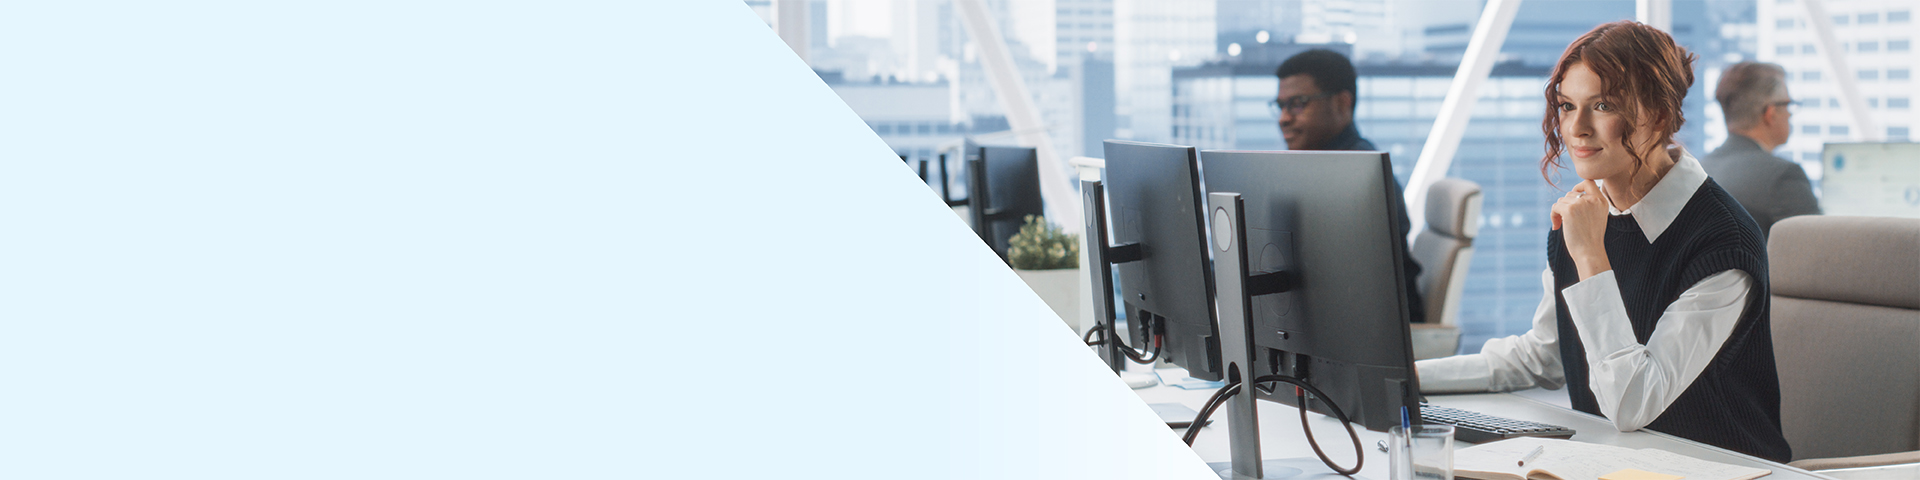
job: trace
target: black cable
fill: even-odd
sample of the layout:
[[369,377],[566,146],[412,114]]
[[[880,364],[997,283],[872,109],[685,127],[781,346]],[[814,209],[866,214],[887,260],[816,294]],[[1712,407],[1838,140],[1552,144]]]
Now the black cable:
[[[1251,384],[1256,384],[1271,382],[1281,382],[1295,386],[1302,426],[1310,445],[1321,460],[1338,474],[1350,476],[1360,471],[1364,463],[1364,450],[1356,432],[1348,418],[1330,398],[1316,388],[1293,377],[1281,375],[1266,375],[1255,379]],[[1339,466],[1326,455],[1313,435],[1307,416],[1307,393],[1323,399],[1335,416],[1348,431],[1356,453],[1356,464],[1351,468],[1343,468]],[[1214,410],[1239,391],[1240,383],[1230,382],[1217,391],[1205,404],[1183,437],[1183,441],[1190,447]]]
[[[1294,386],[1301,418],[1301,423],[1309,442],[1317,456],[1328,466],[1340,475],[1351,475],[1357,473],[1364,464],[1364,449],[1349,419],[1332,399],[1316,388],[1294,377],[1283,375],[1265,375],[1255,379],[1251,384],[1256,385],[1269,382],[1281,382]],[[1350,469],[1343,469],[1333,462],[1323,451],[1312,434],[1311,427],[1306,414],[1308,408],[1306,396],[1307,392],[1323,400],[1340,423],[1345,427],[1353,441],[1353,446],[1356,453],[1356,464]]]
[[[1149,334],[1151,344],[1144,354],[1121,341],[1113,320],[1102,323],[1083,336],[1083,342],[1090,346],[1101,345],[1111,341],[1115,343],[1122,354],[1135,363],[1144,364],[1151,364],[1157,361],[1163,349],[1164,336]],[[1152,331],[1151,327],[1144,320],[1141,327],[1148,332]],[[1093,338],[1096,333],[1100,334],[1101,338],[1097,340]]]
[[1136,363],[1143,364],[1152,364],[1157,360],[1161,351],[1161,345],[1160,336],[1152,334],[1153,330],[1150,322],[1142,319],[1139,326],[1145,331],[1152,344],[1146,354],[1138,353],[1133,347],[1126,345],[1117,332],[1116,321],[1110,321],[1106,322],[1103,342],[1115,342],[1122,354]]
[[1229,398],[1237,394],[1239,384],[1235,382],[1223,386],[1212,395],[1189,426],[1187,431],[1183,436],[1183,440],[1189,447],[1194,442],[1201,428],[1205,426],[1210,415]]

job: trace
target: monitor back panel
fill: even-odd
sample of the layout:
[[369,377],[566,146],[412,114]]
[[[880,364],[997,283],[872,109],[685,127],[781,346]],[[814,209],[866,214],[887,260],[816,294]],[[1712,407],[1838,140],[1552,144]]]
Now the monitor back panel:
[[[1400,210],[1390,205],[1396,185],[1384,152],[1254,152],[1202,151],[1207,192],[1238,192],[1245,200],[1249,275],[1288,270],[1298,282],[1293,291],[1256,297],[1252,300],[1250,333],[1255,349],[1256,373],[1304,374],[1318,387],[1329,393],[1351,417],[1373,429],[1383,429],[1399,422],[1399,408],[1418,396],[1413,383],[1402,263],[1406,239],[1397,232]],[[1296,403],[1290,388],[1281,390],[1282,395],[1264,395],[1287,404]]]
[[1205,227],[1201,215],[1203,204],[1196,151],[1190,147],[1107,140],[1105,177],[1111,242],[1116,245],[1141,244],[1144,254],[1142,260],[1115,265],[1124,312],[1134,333],[1131,346],[1147,347],[1141,320],[1151,318],[1164,328],[1166,344],[1161,352],[1171,362],[1187,369],[1192,377],[1213,380],[1220,379],[1218,333],[1214,321],[1212,276],[1205,244]]

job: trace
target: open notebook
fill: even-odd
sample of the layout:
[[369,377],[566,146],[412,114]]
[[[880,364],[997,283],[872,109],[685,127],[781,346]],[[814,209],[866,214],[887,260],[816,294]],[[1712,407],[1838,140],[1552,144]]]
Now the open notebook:
[[[1771,474],[1770,470],[1712,462],[1655,449],[1636,449],[1564,440],[1529,437],[1523,437],[1483,444],[1459,450],[1455,456],[1455,476],[1481,480],[1596,480],[1605,477],[1616,480],[1637,479],[1668,479],[1679,477],[1685,480],[1747,480]],[[1537,447],[1545,447],[1540,455],[1522,466],[1517,463]],[[1647,472],[1658,475],[1641,475]]]

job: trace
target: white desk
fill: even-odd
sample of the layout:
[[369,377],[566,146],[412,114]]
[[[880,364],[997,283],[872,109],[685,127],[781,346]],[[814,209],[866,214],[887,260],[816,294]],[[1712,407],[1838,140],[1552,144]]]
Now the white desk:
[[[1557,424],[1578,430],[1574,440],[1634,448],[1655,448],[1710,461],[1768,469],[1774,472],[1764,480],[1833,480],[1830,477],[1661,433],[1646,431],[1620,432],[1605,418],[1568,409],[1518,395],[1517,394],[1428,395],[1429,403],[1517,419]],[[1268,460],[1286,459],[1285,465],[1302,470],[1293,480],[1346,479],[1333,473],[1314,454],[1302,432],[1298,410],[1286,405],[1262,401],[1258,406],[1262,455]],[[1344,428],[1332,417],[1308,413],[1314,435],[1327,456],[1342,466],[1351,466],[1354,460],[1352,446]],[[1211,425],[1202,429],[1192,448],[1205,461],[1210,463],[1229,462],[1231,458],[1225,407],[1214,412]],[[1198,411],[1213,392],[1209,390],[1185,390],[1163,385],[1134,390],[1146,403],[1179,403]],[[1386,433],[1369,431],[1355,424],[1366,456],[1362,470],[1354,477],[1372,480],[1387,480],[1387,454],[1376,449],[1376,443],[1386,438]],[[1129,373],[1146,373],[1145,366],[1129,364]],[[1267,472],[1267,478],[1286,478],[1284,472]],[[1456,449],[1470,445],[1456,442]]]

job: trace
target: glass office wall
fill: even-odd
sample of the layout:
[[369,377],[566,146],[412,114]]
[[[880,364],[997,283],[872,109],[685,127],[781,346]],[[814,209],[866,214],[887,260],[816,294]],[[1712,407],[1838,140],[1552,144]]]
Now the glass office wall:
[[[1353,58],[1360,76],[1356,122],[1363,135],[1391,154],[1396,175],[1404,182],[1418,159],[1485,3],[1481,0],[984,0],[1042,112],[1046,127],[1063,155],[1100,156],[1099,140],[1114,138],[1181,143],[1203,148],[1284,149],[1276,122],[1265,105],[1278,89],[1273,69],[1289,55],[1308,48],[1331,48]],[[1502,48],[1500,62],[1484,84],[1448,176],[1479,182],[1485,193],[1482,226],[1461,306],[1464,351],[1477,351],[1484,339],[1524,332],[1540,296],[1549,205],[1579,179],[1563,171],[1558,189],[1542,179],[1541,94],[1549,68],[1568,42],[1600,23],[1634,18],[1634,0],[1524,0]],[[908,155],[930,154],[964,135],[990,136],[1008,129],[1004,114],[979,65],[978,46],[955,15],[952,0],[814,0],[802,3],[822,9],[807,59],[896,150]],[[1697,55],[1695,83],[1685,107],[1688,121],[1677,140],[1698,155],[1718,146],[1727,136],[1710,88],[1726,65],[1759,57],[1795,61],[1795,95],[1838,102],[1819,88],[1817,56],[1805,56],[1797,0],[1673,0],[1673,36]],[[1912,99],[1895,92],[1911,82],[1911,42],[1899,30],[1910,26],[1913,0],[1833,0],[1829,8],[1862,29],[1846,39],[1863,70],[1872,70],[1878,108],[1889,114],[1886,131],[1908,135]],[[1799,128],[1819,131],[1789,146],[1791,152],[1805,151],[1846,128],[1845,120],[1817,116]]]

